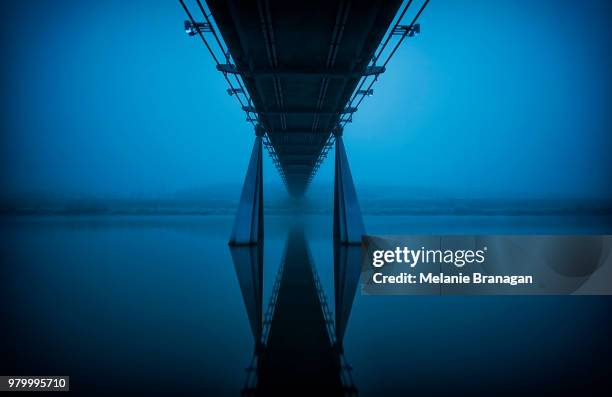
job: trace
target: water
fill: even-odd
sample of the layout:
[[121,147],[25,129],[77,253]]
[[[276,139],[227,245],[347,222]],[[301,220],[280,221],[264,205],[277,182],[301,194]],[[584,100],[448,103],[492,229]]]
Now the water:
[[[4,217],[0,222],[2,237],[0,279],[1,316],[0,373],[8,375],[70,375],[72,390],[86,394],[161,394],[238,395],[248,385],[246,368],[252,362],[260,334],[252,319],[262,318],[269,303],[280,265],[284,263],[275,314],[268,331],[266,359],[260,359],[259,390],[263,394],[283,389],[289,396],[299,390],[341,394],[338,364],[345,358],[352,368],[352,383],[361,396],[445,393],[458,390],[474,394],[535,394],[561,386],[565,392],[597,383],[608,383],[612,301],[605,297],[435,297],[361,296],[358,290],[352,303],[349,298],[353,280],[350,275],[337,285],[334,279],[334,248],[331,239],[331,217],[327,214],[300,217],[267,216],[260,290],[251,264],[235,264],[226,242],[233,220],[231,216],[130,216]],[[610,219],[593,217],[371,216],[364,219],[371,234],[468,233],[611,233]],[[315,310],[317,277],[335,324],[331,333],[339,331],[336,311],[343,311],[343,355],[326,340],[323,312]],[[340,284],[342,303],[337,305],[335,291]]]

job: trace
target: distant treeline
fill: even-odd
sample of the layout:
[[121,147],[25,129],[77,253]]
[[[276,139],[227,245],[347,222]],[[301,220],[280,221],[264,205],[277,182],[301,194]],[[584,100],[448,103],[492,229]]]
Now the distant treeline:
[[[525,200],[515,199],[511,200],[441,199],[390,199],[365,197],[361,202],[362,213],[372,215],[557,215],[612,215],[612,202],[607,200],[553,200],[537,199]],[[238,200],[220,199],[174,199],[41,199],[0,200],[0,213],[7,215],[124,215],[213,215],[234,214]],[[283,200],[265,200],[265,209],[268,214],[299,213],[328,213],[332,211],[332,200],[293,200],[289,199]]]

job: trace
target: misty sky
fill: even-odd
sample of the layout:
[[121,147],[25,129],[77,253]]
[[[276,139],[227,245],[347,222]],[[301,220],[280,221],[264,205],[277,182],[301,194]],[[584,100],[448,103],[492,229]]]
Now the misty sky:
[[[515,195],[523,197],[589,197],[612,198],[612,44],[612,1],[466,1],[432,0],[421,19],[423,34],[404,43],[375,87],[375,95],[366,99],[344,132],[355,183],[359,186],[400,186],[464,197],[481,197]],[[254,135],[236,101],[225,93],[225,83],[199,39],[186,36],[182,26],[185,15],[178,1],[39,1],[1,3],[0,7],[2,51],[1,82],[1,174],[4,194],[43,192],[91,195],[161,195],[219,184],[241,185]],[[313,190],[333,182],[333,155],[317,174]],[[268,184],[281,184],[271,161],[266,156],[265,179]]]

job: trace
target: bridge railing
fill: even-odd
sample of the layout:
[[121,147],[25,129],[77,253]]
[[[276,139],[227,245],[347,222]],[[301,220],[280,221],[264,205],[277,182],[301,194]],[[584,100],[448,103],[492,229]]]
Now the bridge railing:
[[[399,47],[406,38],[413,37],[420,32],[420,26],[417,22],[419,18],[428,4],[429,0],[424,1],[411,21],[409,25],[402,25],[402,21],[406,13],[412,4],[414,0],[407,0],[400,14],[395,18],[395,22],[388,30],[386,34],[386,38],[380,43],[371,60],[368,68],[377,72],[364,72],[348,103],[347,108],[352,110],[348,115],[339,119],[338,128],[344,128],[346,124],[352,122],[353,113],[357,111],[363,100],[367,97],[373,95],[373,87],[378,78],[386,69],[387,65]],[[308,179],[308,184],[310,184],[320,166],[328,154],[327,144],[323,151],[319,154],[314,167]],[[389,52],[385,53],[387,47],[393,38],[399,36],[399,38]],[[333,134],[331,134],[327,143],[333,145],[334,139]],[[387,55],[382,65],[378,63],[381,59],[383,55]],[[363,88],[366,82],[370,82],[367,88]]]
[[[199,9],[206,22],[197,22],[184,0],[179,0],[189,20],[185,22],[185,31],[190,36],[198,35],[201,39],[215,63],[216,70],[221,71],[229,87],[227,90],[228,94],[235,97],[246,114],[246,121],[251,123],[255,129],[259,123],[259,118],[256,112],[251,111],[252,107],[252,100],[248,92],[245,88],[242,78],[239,73],[231,73],[225,68],[229,65],[236,65],[228,48],[224,43],[217,31],[217,26],[210,12],[207,12],[200,0],[196,0]],[[266,133],[264,137],[264,145],[269,154],[283,181],[287,186],[287,181],[284,169],[278,159],[278,156]],[[215,51],[206,38],[204,33],[208,33],[212,35],[218,47],[218,51]],[[219,60],[222,56],[225,63],[221,63]],[[218,55],[219,50],[223,55]]]

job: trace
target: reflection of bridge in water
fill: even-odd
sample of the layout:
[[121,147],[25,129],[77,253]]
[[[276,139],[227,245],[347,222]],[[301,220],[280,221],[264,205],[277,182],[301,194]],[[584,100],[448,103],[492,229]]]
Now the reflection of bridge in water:
[[[266,147],[290,195],[302,196],[331,148],[335,146],[334,238],[343,244],[359,243],[365,230],[342,136],[345,128],[364,99],[373,94],[373,85],[386,70],[389,62],[402,42],[420,32],[418,21],[429,0],[406,1],[404,7],[401,0],[348,1],[344,0],[298,0],[292,1],[270,0],[244,1],[206,0],[209,12],[201,0],[179,0],[188,18],[184,25],[187,33],[201,39],[228,85],[228,93],[237,99],[249,122],[254,126],[256,136],[230,241],[231,244],[255,244],[263,237],[263,186],[262,147]],[[412,15],[408,24],[401,24],[407,13]],[[195,2],[197,7],[186,5]]]
[[307,245],[303,232],[294,228],[289,233],[284,257],[278,272],[266,313],[262,316],[263,266],[263,245],[230,247],[256,346],[243,391],[243,395],[276,395],[282,393],[286,395],[304,394],[319,395],[356,395],[357,391],[352,379],[350,367],[344,356],[342,342],[349,317],[359,277],[359,246],[336,245],[334,251],[334,304],[335,320],[330,310]]

